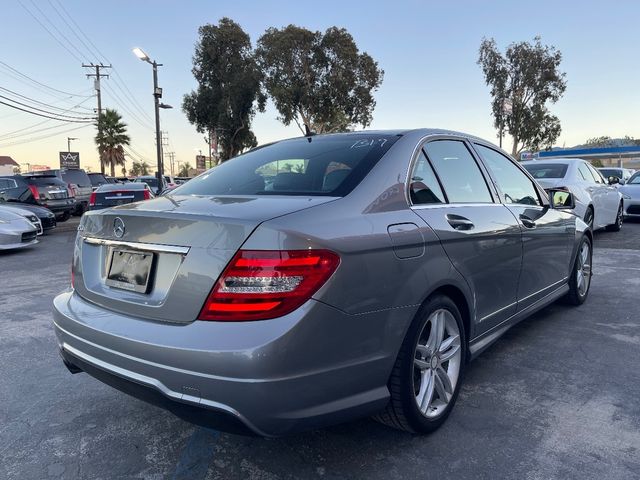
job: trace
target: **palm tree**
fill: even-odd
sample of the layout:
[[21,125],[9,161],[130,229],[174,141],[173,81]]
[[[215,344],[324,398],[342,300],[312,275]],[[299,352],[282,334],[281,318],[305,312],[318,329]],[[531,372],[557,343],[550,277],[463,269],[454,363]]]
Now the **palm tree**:
[[124,146],[130,145],[130,136],[126,133],[127,125],[122,120],[121,115],[115,110],[107,108],[101,116],[99,123],[98,133],[95,138],[99,154],[102,174],[105,172],[105,167],[109,164],[112,177],[115,177],[115,166],[125,166],[125,159]]

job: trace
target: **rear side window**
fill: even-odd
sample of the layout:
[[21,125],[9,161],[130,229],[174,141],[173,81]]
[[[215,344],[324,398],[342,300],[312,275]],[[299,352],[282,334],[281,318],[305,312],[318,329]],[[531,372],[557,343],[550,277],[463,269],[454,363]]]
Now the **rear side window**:
[[493,203],[487,184],[481,171],[475,160],[463,142],[455,140],[438,140],[427,143],[424,147],[425,151],[439,178],[450,203]]
[[177,195],[319,195],[344,196],[354,188],[388,150],[398,137],[387,135],[342,134],[301,138],[284,141],[258,148],[232,159],[177,188],[173,193]]
[[604,179],[598,170],[596,169],[592,166],[587,164],[587,167],[591,173],[596,183],[604,184],[605,183]]
[[476,148],[487,166],[492,173],[501,191],[502,199],[504,203],[510,203],[530,205],[541,205],[537,192],[531,180],[509,159],[500,153],[485,146],[476,144]]
[[597,183],[595,178],[585,163],[580,162],[578,165],[578,171],[581,177],[586,181],[590,183]]
[[17,187],[17,183],[15,180],[11,179],[0,178],[0,189],[10,189],[15,188]]
[[431,204],[446,203],[445,197],[435,174],[425,154],[421,151],[414,165],[410,181],[410,195],[411,201],[414,205],[427,204]]
[[74,184],[83,187],[91,186],[92,185],[91,181],[85,171],[83,170],[69,169],[71,170],[62,170],[62,177],[65,182]]
[[568,168],[568,164],[558,163],[553,164],[539,163],[535,163],[531,163],[523,164],[524,168],[536,179],[560,178],[564,178]]

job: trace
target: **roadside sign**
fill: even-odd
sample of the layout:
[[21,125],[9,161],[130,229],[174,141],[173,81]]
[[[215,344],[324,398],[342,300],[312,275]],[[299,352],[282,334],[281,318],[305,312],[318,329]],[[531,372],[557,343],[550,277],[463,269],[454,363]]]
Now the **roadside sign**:
[[76,169],[80,168],[80,163],[79,152],[59,152],[60,168]]
[[536,159],[540,156],[539,155],[538,153],[528,152],[522,152],[520,156],[520,160],[522,161]]

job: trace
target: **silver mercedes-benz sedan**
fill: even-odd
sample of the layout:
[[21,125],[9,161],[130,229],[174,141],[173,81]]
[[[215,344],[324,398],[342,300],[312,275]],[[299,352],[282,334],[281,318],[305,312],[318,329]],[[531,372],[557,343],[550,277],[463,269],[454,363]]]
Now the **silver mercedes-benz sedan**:
[[163,197],[85,214],[79,226],[73,258],[71,288],[54,300],[54,323],[61,355],[70,372],[84,371],[110,385],[165,408],[190,421],[228,431],[277,436],[370,415],[391,426],[420,434],[432,431],[444,422],[456,401],[467,363],[514,324],[561,297],[576,305],[586,301],[591,279],[592,233],[585,223],[569,211],[575,207],[572,194],[563,190],[546,193],[519,164],[488,142],[457,132],[423,129],[406,131],[377,131],[311,136],[277,142],[250,151],[203,174]]

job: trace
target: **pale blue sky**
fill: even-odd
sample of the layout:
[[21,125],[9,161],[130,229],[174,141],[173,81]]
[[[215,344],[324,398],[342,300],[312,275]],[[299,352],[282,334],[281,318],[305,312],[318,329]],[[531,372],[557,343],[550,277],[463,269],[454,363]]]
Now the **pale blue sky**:
[[[103,107],[116,107],[129,125],[133,149],[153,163],[155,158],[151,67],[135,58],[130,50],[138,45],[164,65],[160,70],[160,84],[164,89],[163,101],[176,107],[162,112],[163,129],[169,132],[170,146],[178,160],[192,162],[197,150],[207,147],[180,110],[182,96],[196,85],[191,73],[191,58],[199,26],[227,15],[242,25],[254,43],[267,27],[293,24],[320,31],[334,25],[346,28],[354,37],[360,49],[369,52],[385,71],[384,83],[376,95],[377,104],[371,128],[443,127],[468,132],[497,142],[490,115],[488,88],[476,63],[478,47],[483,36],[493,36],[502,48],[512,41],[531,40],[536,34],[563,52],[562,68],[567,74],[567,93],[551,110],[561,118],[563,130],[559,145],[573,146],[592,136],[640,136],[635,116],[640,109],[637,21],[640,17],[640,1],[533,2],[497,1],[420,2],[416,1],[371,2],[327,1],[320,2],[288,1],[143,1],[4,0],[2,8],[3,26],[0,61],[45,84],[72,93],[90,94],[91,82],[85,78],[80,62],[60,46],[23,7],[27,8],[55,34],[58,28],[81,50],[74,53],[85,61],[102,60],[90,54],[52,8],[60,1],[102,54],[114,64],[121,80],[140,103],[141,113],[117,86],[114,78],[104,80]],[[84,165],[98,170],[92,126],[65,134],[69,126],[50,129],[30,136],[57,134],[51,138],[10,146],[31,136],[7,137],[9,133],[45,120],[15,112],[0,104],[0,155],[10,155],[20,163],[57,165],[57,151],[66,149],[66,136],[80,137],[71,150],[80,150]],[[20,80],[0,63],[0,86],[65,109],[85,100],[84,106],[94,107],[94,99],[68,99],[54,97]],[[296,127],[279,124],[276,110],[272,108],[256,116],[253,127],[260,143],[299,134]],[[35,126],[33,130],[56,125],[55,120]]]

